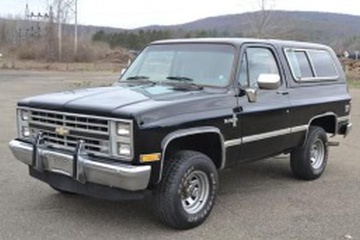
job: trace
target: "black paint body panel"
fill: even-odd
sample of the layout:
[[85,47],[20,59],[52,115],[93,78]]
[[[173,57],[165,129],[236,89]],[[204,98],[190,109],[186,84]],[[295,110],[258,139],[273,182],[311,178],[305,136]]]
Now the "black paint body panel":
[[[106,117],[117,119],[134,119],[134,158],[131,164],[140,165],[139,158],[140,154],[155,153],[164,153],[162,142],[169,134],[182,129],[195,129],[201,127],[212,127],[219,130],[224,140],[226,167],[237,163],[255,160],[285,152],[303,144],[307,131],[283,133],[273,137],[268,137],[294,127],[308,125],[312,118],[330,113],[337,117],[343,117],[350,114],[345,110],[351,99],[346,84],[345,78],[337,59],[336,65],[340,74],[338,78],[331,81],[299,83],[294,80],[284,54],[284,47],[322,49],[334,53],[328,47],[315,44],[270,40],[240,39],[199,39],[197,40],[180,40],[160,41],[152,44],[171,44],[191,42],[201,43],[230,44],[236,47],[238,52],[234,66],[239,66],[238,62],[247,46],[271,47],[281,71],[281,87],[276,90],[258,90],[256,102],[250,103],[244,94],[239,94],[239,87],[236,81],[238,67],[234,67],[230,84],[224,88],[216,88],[206,87],[201,90],[192,89],[186,90],[180,90],[168,85],[136,84],[116,84],[112,87],[76,90],[27,98],[18,103],[19,107],[50,110]],[[161,161],[152,163],[152,171],[150,185],[158,182],[161,177],[161,167],[166,158]],[[232,119],[235,115],[238,120],[236,125],[225,123],[225,119]],[[238,140],[240,144],[225,145],[234,140]],[[349,121],[338,123],[338,130]],[[254,136],[258,136],[262,139],[254,140]],[[245,139],[250,139],[249,143],[241,141]]]

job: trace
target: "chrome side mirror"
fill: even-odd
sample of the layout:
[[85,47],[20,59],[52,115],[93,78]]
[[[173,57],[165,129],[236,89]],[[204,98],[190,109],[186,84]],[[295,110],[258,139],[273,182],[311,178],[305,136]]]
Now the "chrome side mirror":
[[257,82],[260,89],[271,90],[279,89],[281,81],[280,80],[280,75],[276,74],[260,74]]
[[249,102],[252,103],[256,102],[257,100],[257,91],[256,89],[248,88],[249,89],[245,89],[245,92]]

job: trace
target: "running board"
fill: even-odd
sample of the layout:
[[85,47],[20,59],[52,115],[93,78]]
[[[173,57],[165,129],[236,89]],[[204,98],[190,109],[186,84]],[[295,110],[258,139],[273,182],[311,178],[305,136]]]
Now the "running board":
[[340,145],[340,143],[335,141],[329,141],[327,144],[327,146],[332,147],[336,147]]

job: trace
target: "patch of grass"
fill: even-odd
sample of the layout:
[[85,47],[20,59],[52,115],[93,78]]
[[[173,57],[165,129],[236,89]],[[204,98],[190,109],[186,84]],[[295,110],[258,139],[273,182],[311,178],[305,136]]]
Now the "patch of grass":
[[92,82],[87,80],[82,80],[84,81],[77,81],[72,83],[71,85],[75,87],[76,88],[86,88],[91,87],[93,86]]
[[355,79],[349,79],[348,77],[347,82],[349,87],[352,88],[360,88],[360,81]]
[[360,88],[360,72],[358,71],[351,71],[346,74],[347,82],[350,88]]
[[101,81],[102,82],[97,81],[83,80],[75,80],[75,81],[69,84],[70,88],[74,89],[85,88],[102,87],[108,87],[112,85],[113,84],[112,80],[109,84],[109,82],[105,82],[105,83]]

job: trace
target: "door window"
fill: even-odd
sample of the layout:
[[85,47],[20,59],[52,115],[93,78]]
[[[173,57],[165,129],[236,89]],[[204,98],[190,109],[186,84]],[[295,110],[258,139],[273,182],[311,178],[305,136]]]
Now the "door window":
[[278,66],[274,56],[271,50],[267,48],[255,47],[248,47],[245,52],[240,63],[240,68],[238,77],[238,81],[241,86],[252,87],[257,87],[257,82],[260,74],[276,74],[280,75]]

